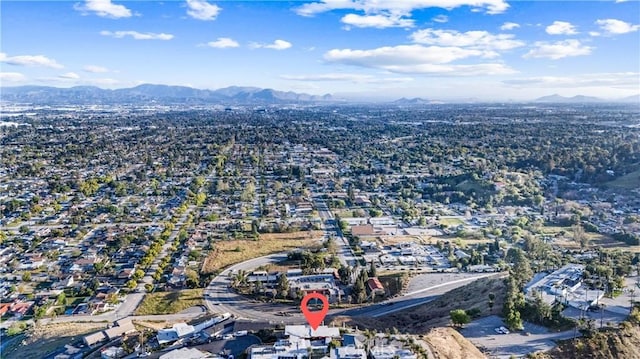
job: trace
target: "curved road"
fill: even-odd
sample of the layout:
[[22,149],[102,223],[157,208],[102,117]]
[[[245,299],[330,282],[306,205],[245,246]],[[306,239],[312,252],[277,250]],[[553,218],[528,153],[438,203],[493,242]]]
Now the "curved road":
[[[267,264],[281,261],[286,258],[286,254],[281,253],[253,259],[231,266],[216,276],[205,290],[204,294],[205,303],[209,311],[220,313],[228,312],[239,318],[257,321],[266,321],[275,323],[302,324],[306,322],[298,308],[293,308],[288,305],[252,301],[243,296],[236,293],[230,286],[230,273],[240,270],[248,271]],[[447,292],[481,278],[504,276],[503,272],[486,274],[470,275],[466,277],[416,290],[391,299],[379,304],[350,309],[333,309],[329,311],[328,316],[348,315],[353,316],[367,316],[376,317],[413,307],[430,301]],[[282,312],[290,313],[292,316],[282,316]]]

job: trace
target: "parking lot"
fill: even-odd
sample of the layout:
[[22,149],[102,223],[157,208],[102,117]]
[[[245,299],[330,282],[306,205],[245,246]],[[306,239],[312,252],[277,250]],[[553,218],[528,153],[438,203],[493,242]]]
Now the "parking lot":
[[550,332],[546,328],[525,322],[523,332],[512,332],[509,334],[497,334],[494,328],[506,326],[500,317],[496,316],[489,316],[472,322],[468,324],[461,330],[461,334],[477,346],[481,348],[485,348],[491,358],[508,358],[512,356],[521,357],[533,352],[549,350],[555,346],[555,341],[558,340],[572,338],[574,334],[573,330],[562,332]]

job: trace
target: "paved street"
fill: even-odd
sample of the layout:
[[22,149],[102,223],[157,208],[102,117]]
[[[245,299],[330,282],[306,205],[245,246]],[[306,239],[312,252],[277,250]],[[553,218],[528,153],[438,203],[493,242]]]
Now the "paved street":
[[[512,333],[508,334],[497,334],[494,330],[496,327],[505,326],[501,318],[494,315],[479,319],[468,324],[461,331],[462,335],[477,346],[486,348],[490,353],[491,358],[509,358],[512,356],[520,357],[532,352],[539,351],[545,351],[555,347],[557,341],[572,338],[574,334],[573,330],[561,332],[551,332],[545,328],[540,326],[525,322],[523,332]],[[524,333],[530,333],[526,336]]]

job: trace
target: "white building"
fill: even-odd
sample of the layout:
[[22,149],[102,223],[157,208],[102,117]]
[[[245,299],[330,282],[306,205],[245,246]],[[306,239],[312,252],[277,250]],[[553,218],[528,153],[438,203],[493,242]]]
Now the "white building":
[[385,345],[383,346],[375,346],[370,350],[370,354],[372,359],[392,359],[396,358],[401,359],[417,359],[417,355],[408,349],[404,349],[389,345]]

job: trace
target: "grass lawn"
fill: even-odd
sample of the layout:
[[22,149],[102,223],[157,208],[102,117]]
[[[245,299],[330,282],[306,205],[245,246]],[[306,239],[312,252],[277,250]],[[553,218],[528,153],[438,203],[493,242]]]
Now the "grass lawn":
[[146,315],[169,314],[174,314],[191,307],[205,304],[204,303],[203,298],[203,288],[199,288],[195,289],[190,289],[168,292],[158,292],[146,294],[143,300],[135,311],[135,315]]
[[219,241],[214,244],[215,249],[211,251],[205,260],[202,267],[202,272],[206,274],[212,273],[234,264],[239,263],[254,258],[280,252],[290,251],[295,249],[308,248],[319,244],[322,237],[322,231],[299,231],[301,232],[260,234],[259,240],[255,241],[249,240],[241,240]]
[[457,218],[440,218],[439,221],[440,224],[445,225],[449,227],[455,227],[464,223],[463,221]]

